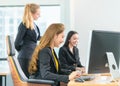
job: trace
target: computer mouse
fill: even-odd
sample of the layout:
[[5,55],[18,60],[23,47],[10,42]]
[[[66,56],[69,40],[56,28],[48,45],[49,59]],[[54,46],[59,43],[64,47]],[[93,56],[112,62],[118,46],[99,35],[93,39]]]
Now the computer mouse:
[[84,80],[80,78],[76,78],[75,81],[78,82],[84,82]]

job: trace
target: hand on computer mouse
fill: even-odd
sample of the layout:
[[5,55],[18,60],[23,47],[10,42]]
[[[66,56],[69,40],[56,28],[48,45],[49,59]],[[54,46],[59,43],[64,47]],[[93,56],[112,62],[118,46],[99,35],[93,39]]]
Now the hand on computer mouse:
[[85,67],[76,67],[76,70],[78,70],[82,72],[83,73],[85,73]]
[[77,71],[73,71],[69,76],[69,80],[72,80],[77,78],[81,76],[81,75],[82,74]]
[[85,81],[81,78],[76,78],[75,81],[78,82],[83,82]]

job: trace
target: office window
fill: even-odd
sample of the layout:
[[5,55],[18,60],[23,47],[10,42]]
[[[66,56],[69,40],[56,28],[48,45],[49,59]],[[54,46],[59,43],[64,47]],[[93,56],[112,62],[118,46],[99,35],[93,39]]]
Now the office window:
[[[7,56],[6,49],[6,45],[5,38],[7,34],[15,36],[14,37],[15,39],[18,29],[18,27],[22,19],[23,14],[24,6],[8,6],[6,7],[0,7],[0,58],[6,58]],[[51,23],[60,22],[61,18],[60,17],[61,12],[60,10],[60,6],[58,5],[42,5],[44,6],[40,6],[40,18],[36,21],[34,22],[38,25],[39,29],[40,27],[41,35],[43,35],[46,29]]]

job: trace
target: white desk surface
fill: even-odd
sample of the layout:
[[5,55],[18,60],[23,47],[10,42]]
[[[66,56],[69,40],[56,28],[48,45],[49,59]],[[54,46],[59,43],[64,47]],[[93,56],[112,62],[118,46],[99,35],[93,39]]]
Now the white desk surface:
[[10,73],[10,71],[9,66],[7,61],[0,61],[0,76],[6,75]]

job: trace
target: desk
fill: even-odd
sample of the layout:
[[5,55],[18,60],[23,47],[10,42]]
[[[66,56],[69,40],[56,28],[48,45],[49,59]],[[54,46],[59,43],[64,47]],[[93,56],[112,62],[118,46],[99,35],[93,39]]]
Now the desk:
[[[0,82],[2,82],[3,80],[2,80],[2,77],[4,77],[4,82],[5,82],[4,84],[4,86],[6,86],[6,77],[11,72],[9,70],[8,62],[7,61],[4,61],[4,62],[3,61],[0,61],[0,79],[1,81]],[[2,86],[2,83],[0,83],[0,86]],[[2,62],[2,63],[1,62]]]
[[74,80],[69,82],[67,86],[120,86],[120,81],[119,83],[116,81],[111,82],[113,81],[111,81],[112,79],[110,75],[106,75],[96,74],[95,77],[95,79],[90,81],[86,81],[83,83],[79,82],[75,82]]
[[2,77],[4,77],[5,78],[5,82],[4,85],[6,86],[6,81],[6,77],[8,73],[0,73],[1,78],[0,76],[1,80],[1,86],[2,84]]

